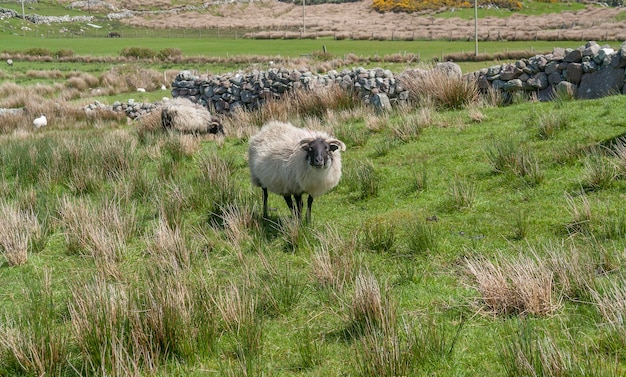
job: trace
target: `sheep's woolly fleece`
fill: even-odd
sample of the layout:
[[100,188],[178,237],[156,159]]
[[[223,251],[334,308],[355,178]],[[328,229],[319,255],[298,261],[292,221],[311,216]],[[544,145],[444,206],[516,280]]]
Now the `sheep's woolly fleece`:
[[182,97],[178,97],[170,101],[167,101],[162,109],[162,119],[163,127],[181,132],[194,133],[206,133],[219,131],[220,127],[216,123],[216,121],[209,111],[201,105],[192,102]]
[[33,120],[33,126],[38,129],[42,127],[47,125],[47,117],[46,119],[45,115],[41,115],[41,116]]
[[[312,197],[320,196],[335,187],[341,178],[341,158],[340,151],[345,150],[345,145],[324,132],[298,128],[288,123],[273,121],[263,126],[260,132],[250,138],[249,161],[252,183],[257,186],[264,187],[274,193],[284,195],[308,193]],[[309,165],[306,158],[307,152],[301,147],[300,142],[305,139],[314,139],[318,137],[328,141],[334,141],[340,144],[340,148],[330,153],[329,165],[324,169],[314,168]]]

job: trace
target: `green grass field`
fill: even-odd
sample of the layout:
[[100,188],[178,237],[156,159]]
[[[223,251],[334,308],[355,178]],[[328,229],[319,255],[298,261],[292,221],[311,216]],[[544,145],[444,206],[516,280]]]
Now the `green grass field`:
[[[454,111],[425,102],[379,115],[361,104],[340,111],[330,105],[322,117],[286,111],[274,113],[300,126],[326,129],[344,142],[342,180],[335,189],[315,200],[311,224],[295,223],[282,197],[270,194],[268,219],[261,218],[261,190],[251,186],[247,158],[248,137],[258,129],[259,114],[244,114],[225,122],[227,137],[163,133],[158,115],[135,121],[116,114],[87,115],[77,103],[124,101],[130,94],[138,101],[156,101],[164,92],[136,93],[134,87],[160,80],[162,72],[189,69],[210,73],[248,69],[252,64],[228,62],[233,56],[298,57],[326,49],[334,57],[418,53],[425,60],[474,49],[473,42],[290,40],[261,41],[213,38],[46,38],[11,34],[7,22],[0,31],[0,50],[18,53],[34,48],[70,49],[80,56],[118,56],[123,47],[180,48],[185,56],[220,56],[224,62],[182,65],[155,61],[77,62],[15,60],[13,67],[1,66],[0,83],[8,107],[22,107],[31,95],[47,104],[49,125],[34,132],[29,114],[0,123],[0,376],[530,376],[626,376],[626,276],[626,215],[622,209],[626,191],[626,150],[623,94],[584,102],[560,97],[549,103],[529,102],[516,97],[508,106],[486,98]],[[481,42],[480,52],[492,53],[513,50],[549,51],[554,47],[578,47],[581,42]],[[461,63],[465,73],[496,62]],[[103,94],[91,93],[106,81],[113,91]],[[396,72],[414,64],[383,63]]]
[[[622,314],[626,223],[619,206],[624,196],[624,153],[602,148],[624,132],[623,95],[585,102],[521,103],[505,107],[473,107],[457,111],[403,110],[384,117],[359,109],[322,119],[349,148],[343,155],[344,176],[338,188],[316,200],[311,225],[294,227],[281,196],[271,195],[269,220],[260,218],[260,192],[250,186],[246,158],[247,138],[229,137],[224,140],[140,132],[137,125],[112,124],[74,130],[60,118],[51,118],[49,128],[35,134],[5,134],[0,141],[2,229],[32,229],[26,263],[9,267],[6,260],[0,267],[0,308],[4,319],[0,329],[0,372],[4,375],[208,375],[396,375],[532,375],[520,358],[544,376],[558,376],[557,369],[575,375],[614,376],[625,373],[624,326],[611,320]],[[25,226],[31,210],[38,225]],[[320,121],[293,119],[298,124]],[[47,339],[45,348],[36,340]]]

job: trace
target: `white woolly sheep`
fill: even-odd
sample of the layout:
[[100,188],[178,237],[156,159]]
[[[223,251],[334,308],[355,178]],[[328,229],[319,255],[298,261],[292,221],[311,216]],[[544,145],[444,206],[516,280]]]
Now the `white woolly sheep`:
[[341,141],[333,138],[324,132],[298,128],[288,123],[272,121],[263,126],[259,132],[250,138],[249,145],[249,165],[252,183],[262,188],[263,192],[263,216],[267,218],[267,206],[268,190],[272,192],[283,196],[288,206],[299,220],[303,207],[302,197],[303,193],[308,193],[306,221],[310,223],[311,215],[311,210],[314,198],[322,195],[336,186],[341,178],[341,156],[339,152],[345,150],[345,144]]
[[12,66],[13,64],[13,63],[12,59],[7,59],[6,63],[8,64],[6,65]]
[[219,120],[211,115],[206,108],[187,99],[179,97],[164,104],[161,113],[162,126],[168,130],[175,130],[179,132],[196,134],[203,133],[223,133],[223,128]]
[[47,119],[43,113],[41,116],[33,120],[33,126],[37,129],[47,125]]

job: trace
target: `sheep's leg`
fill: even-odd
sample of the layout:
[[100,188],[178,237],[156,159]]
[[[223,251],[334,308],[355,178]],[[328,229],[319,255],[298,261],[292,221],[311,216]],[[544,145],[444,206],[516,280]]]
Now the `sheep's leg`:
[[292,199],[292,196],[289,194],[288,194],[283,195],[283,196],[287,205],[292,212],[294,211],[294,207]]
[[307,201],[307,208],[306,219],[307,223],[310,223],[311,221],[311,211],[314,198],[310,195],[309,194]]
[[295,214],[298,219],[301,220],[301,216],[303,207],[302,195],[300,194],[296,195],[294,195],[294,196],[296,203],[296,212]]
[[266,218],[268,217],[268,207],[267,209],[268,193],[267,188],[264,187],[262,188],[263,192],[263,217]]

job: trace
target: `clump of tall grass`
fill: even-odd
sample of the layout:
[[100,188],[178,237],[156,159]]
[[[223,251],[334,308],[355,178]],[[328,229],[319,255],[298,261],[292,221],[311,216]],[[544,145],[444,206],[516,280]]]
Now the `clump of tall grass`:
[[84,73],[80,72],[81,73],[73,73],[68,76],[65,85],[69,88],[74,88],[82,92],[87,90],[91,88],[95,88],[99,83],[99,79],[95,76],[88,73]]
[[237,169],[235,161],[231,158],[221,156],[216,150],[212,150],[202,154],[199,158],[200,182],[204,193],[203,198],[210,204],[209,211],[219,218],[223,210],[232,206],[236,207],[249,204],[249,199],[248,192],[244,191],[237,182],[233,178]]
[[486,148],[486,157],[495,173],[503,173],[510,172],[519,177],[529,184],[534,185],[539,184],[543,180],[544,176],[536,156],[531,151],[521,148],[518,142],[512,139],[508,139],[500,142],[495,142]]
[[295,335],[298,354],[300,358],[299,368],[306,370],[321,364],[324,360],[324,355],[323,342],[315,336],[309,325],[305,324]]
[[383,252],[392,251],[395,245],[397,234],[396,226],[395,224],[384,219],[377,218],[370,221],[365,224],[361,232],[362,236],[362,242],[366,250],[367,249],[376,252]]
[[530,325],[524,322],[516,334],[506,341],[506,346],[501,353],[501,360],[507,375],[513,376],[560,376],[574,374],[579,371],[579,365],[573,358],[571,352],[558,344],[554,338],[548,335],[539,335],[532,329]]
[[71,353],[70,337],[66,330],[58,326],[62,310],[62,306],[55,297],[49,272],[45,271],[41,279],[32,279],[26,291],[26,297],[24,301],[28,304],[12,319],[7,313],[0,324],[0,375],[64,375],[72,370],[68,363]]
[[368,271],[360,271],[355,278],[355,285],[352,300],[348,307],[349,312],[348,314],[350,323],[349,328],[355,331],[355,335],[362,335],[367,329],[379,329],[383,326],[394,326],[388,321],[396,321],[395,308],[391,306],[388,295],[382,292],[377,279],[373,274]]
[[246,249],[254,239],[255,235],[259,233],[259,223],[254,215],[256,210],[253,206],[236,205],[231,204],[221,208],[219,217],[221,220],[225,235],[229,243],[231,249],[240,253]]
[[541,113],[536,112],[532,112],[528,118],[526,118],[524,122],[527,127],[536,129],[538,137],[542,139],[547,139],[552,138],[560,131],[566,129],[569,125],[571,120],[569,115],[563,112],[550,111]]
[[362,273],[357,276],[353,301],[350,307],[352,319],[360,321],[352,324],[355,333],[358,337],[355,342],[355,359],[353,365],[357,374],[361,376],[398,376],[411,375],[429,363],[435,362],[441,358],[450,357],[458,340],[463,322],[459,325],[454,333],[449,331],[442,325],[429,320],[416,324],[399,321],[396,306],[389,294],[381,291],[374,277],[368,273]]
[[606,353],[613,357],[623,359],[626,355],[626,327],[623,320],[626,315],[626,291],[625,287],[626,280],[622,275],[613,280],[608,281],[600,287],[595,288],[591,290],[592,301],[595,303],[595,307],[602,318],[601,329],[601,337],[599,342],[599,346],[603,353]]
[[355,257],[356,241],[356,237],[343,237],[339,234],[337,229],[331,227],[327,227],[315,235],[319,242],[319,246],[315,248],[309,263],[311,274],[315,285],[322,288],[328,288],[333,290],[342,291],[349,283],[353,282],[355,277],[358,266],[358,262]]
[[466,266],[477,284],[476,288],[480,294],[480,305],[482,310],[493,315],[548,315],[557,310],[560,304],[554,293],[554,280],[553,275],[546,263],[535,255],[531,257],[522,255],[513,258],[498,254],[499,260],[492,261],[482,257],[474,257],[466,259]]
[[359,163],[347,171],[345,180],[347,185],[351,191],[356,193],[358,199],[366,199],[378,196],[380,188],[379,176],[376,171],[372,162],[368,160]]
[[422,129],[427,127],[431,122],[431,117],[429,108],[421,108],[419,114],[412,114],[399,118],[399,120],[390,124],[389,127],[393,134],[394,139],[402,143],[407,143],[418,139],[422,131]]
[[[546,245],[542,248],[546,256],[546,262],[548,269],[554,274],[554,287],[564,298],[572,300],[587,301],[591,300],[590,294],[592,289],[596,284],[597,274],[603,270],[601,258],[594,253],[583,252],[574,242],[567,246],[564,242],[560,243],[551,243]],[[533,249],[532,253],[538,256],[538,252]]]
[[373,157],[381,157],[385,156],[391,151],[399,145],[399,143],[396,139],[392,139],[386,138],[379,142],[374,145],[374,148]]
[[581,181],[581,186],[588,191],[595,191],[608,188],[614,181],[618,175],[614,163],[605,156],[597,152],[595,152],[588,156],[583,162],[583,167],[584,165]]
[[344,142],[348,148],[357,147],[362,147],[366,144],[369,139],[369,135],[367,130],[363,128],[354,126],[356,125],[346,123],[334,127],[334,133],[336,137]]
[[475,81],[453,76],[442,70],[436,69],[428,71],[418,71],[411,75],[409,71],[405,72],[402,78],[402,85],[409,91],[409,100],[419,105],[433,106],[438,109],[460,109],[479,101],[479,93]]
[[616,169],[617,172],[621,178],[626,178],[626,140],[620,139],[615,145],[612,151],[613,156],[615,161]]
[[564,225],[569,235],[581,234],[586,236],[591,235],[592,229],[592,221],[594,217],[593,215],[592,208],[587,195],[581,192],[579,196],[580,199],[578,204],[575,197],[566,192],[565,197],[572,220]]
[[460,177],[457,175],[452,181],[449,186],[448,191],[450,197],[450,201],[454,209],[461,210],[468,209],[472,207],[474,203],[476,195],[476,187],[475,183],[464,177]]
[[271,120],[276,120],[287,121],[295,117],[305,118],[306,117],[323,118],[330,112],[354,109],[361,106],[361,101],[356,94],[349,90],[343,88],[337,84],[327,86],[317,87],[313,90],[305,89],[295,89],[284,93],[279,99],[269,99],[257,111],[251,112],[239,112],[243,115],[246,115],[246,119],[253,124],[261,125]]
[[172,225],[164,220],[160,220],[157,225],[152,236],[150,237],[147,252],[155,260],[158,265],[163,267],[166,271],[177,271],[186,269],[190,267],[191,259],[191,251],[186,244],[181,227],[176,224]]
[[140,375],[147,372],[154,372],[167,360],[174,358],[184,361],[193,361],[199,355],[206,355],[211,349],[215,336],[215,322],[211,308],[207,306],[208,293],[205,286],[196,282],[189,282],[180,275],[163,274],[156,270],[148,270],[142,284],[135,286],[119,283],[110,283],[100,276],[95,276],[92,282],[85,284],[78,283],[72,287],[72,295],[69,307],[71,323],[82,361],[82,368],[90,374],[123,375]]
[[134,91],[138,88],[145,88],[148,92],[159,88],[163,83],[164,78],[162,73],[152,69],[143,68],[138,64],[132,63],[130,64],[116,65],[110,70],[101,75],[100,82],[102,89],[111,93],[121,93]]
[[219,315],[219,322],[227,332],[236,360],[236,364],[243,375],[255,375],[261,367],[260,359],[263,351],[263,316],[258,314],[258,297],[253,294],[231,282],[230,284],[222,289],[214,295],[212,299]]
[[259,312],[266,316],[273,317],[284,315],[290,312],[294,305],[298,303],[304,294],[305,288],[300,275],[292,270],[289,266],[277,266],[269,262],[265,255],[260,254],[260,261],[263,267],[261,271],[257,272],[255,277],[257,281],[259,296]]
[[174,225],[182,225],[186,211],[192,208],[192,194],[186,185],[182,182],[171,179],[165,179],[162,184],[165,187],[160,191],[157,194],[156,200],[161,218],[169,224]]
[[609,209],[607,212],[606,216],[601,217],[600,221],[600,225],[602,232],[603,236],[609,239],[614,240],[618,240],[623,239],[626,235],[626,214],[620,210],[616,211]]
[[435,252],[439,244],[438,233],[434,224],[423,221],[417,218],[413,218],[406,221],[403,227],[403,231],[405,235],[407,251],[408,255],[423,255]]
[[429,182],[428,176],[429,176],[427,164],[423,162],[421,168],[413,167],[411,170],[411,178],[409,181],[409,192],[420,192],[424,191],[428,189],[428,180]]
[[64,232],[65,242],[68,253],[88,256],[93,258],[95,263],[104,271],[114,276],[119,272],[117,268],[127,251],[125,246],[129,239],[137,233],[136,214],[134,205],[124,211],[116,201],[109,201],[97,206],[84,199],[72,199],[65,196],[60,199],[59,212],[59,221]]
[[28,261],[28,256],[29,252],[38,252],[42,245],[43,230],[41,225],[33,210],[24,210],[20,209],[14,204],[2,199],[0,202],[0,249],[9,266],[16,266],[24,264]]

